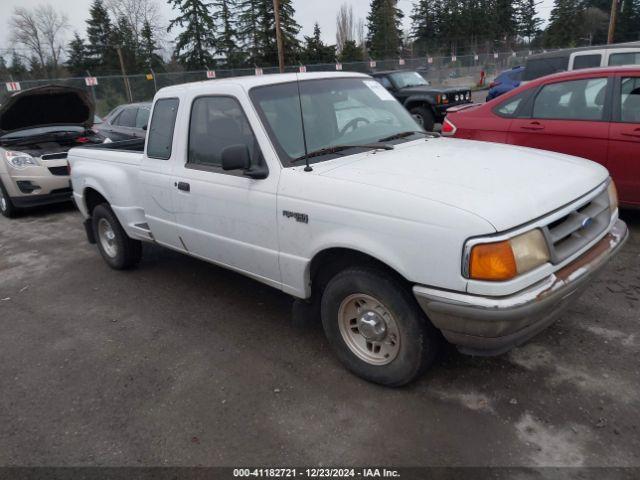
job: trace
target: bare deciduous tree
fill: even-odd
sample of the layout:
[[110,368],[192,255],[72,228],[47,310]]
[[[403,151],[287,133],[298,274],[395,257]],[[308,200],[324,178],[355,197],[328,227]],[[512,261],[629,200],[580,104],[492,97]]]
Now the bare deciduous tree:
[[57,71],[64,46],[64,33],[69,27],[67,16],[57,11],[50,5],[43,5],[31,10],[24,7],[16,7],[10,20],[11,35],[13,42],[24,47],[28,54],[22,56],[26,58],[33,58],[39,63],[39,67],[45,72],[50,64],[54,71]]
[[355,29],[353,13],[353,7],[345,3],[341,5],[336,17],[336,48],[338,52],[342,51],[345,42],[354,40],[355,34]]
[[166,26],[162,17],[156,0],[106,0],[105,5],[114,18],[125,18],[135,36],[136,42],[140,43],[142,31],[146,21],[151,27],[154,38],[158,41],[163,42],[166,37]]

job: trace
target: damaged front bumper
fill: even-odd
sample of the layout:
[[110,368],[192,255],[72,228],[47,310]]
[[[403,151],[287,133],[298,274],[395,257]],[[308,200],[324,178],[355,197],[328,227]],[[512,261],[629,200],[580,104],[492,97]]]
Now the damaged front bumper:
[[515,294],[502,297],[487,297],[447,291],[421,286],[414,286],[413,291],[419,304],[435,326],[440,329],[447,340],[458,347],[462,352],[477,355],[497,355],[525,342],[554,322],[557,316],[584,291],[593,277],[621,247],[628,237],[628,229],[624,222],[617,220],[608,234],[580,257],[540,282]]

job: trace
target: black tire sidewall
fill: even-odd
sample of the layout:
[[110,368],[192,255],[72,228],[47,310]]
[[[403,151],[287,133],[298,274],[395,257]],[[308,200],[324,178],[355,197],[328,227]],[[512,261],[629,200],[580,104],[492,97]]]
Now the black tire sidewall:
[[[374,269],[356,267],[342,271],[329,281],[323,293],[321,304],[321,314],[324,330],[329,342],[340,360],[350,371],[367,380],[387,386],[399,386],[410,382],[420,375],[436,358],[439,339],[436,331],[419,309],[411,295],[402,283],[394,280],[385,272],[381,272]],[[356,293],[362,293],[372,296],[382,303],[394,317],[398,325],[400,336],[400,350],[397,357],[387,365],[371,365],[362,360],[353,353],[345,342],[339,328],[338,310],[345,297]]]
[[422,117],[423,121],[423,125],[422,126],[425,130],[429,131],[433,131],[434,126],[435,122],[435,118],[433,114],[429,108],[425,106],[418,106],[410,109],[410,113],[413,115],[418,114]]
[[1,180],[0,181],[0,190],[2,197],[4,197],[6,204],[6,209],[2,209],[0,204],[0,213],[7,218],[12,218],[16,216],[17,210],[7,192]]
[[[132,265],[132,256],[136,254],[132,250],[132,241],[123,229],[113,211],[105,204],[101,204],[94,208],[92,215],[92,226],[98,248],[103,258],[109,266],[115,269],[120,270],[128,268]],[[110,224],[115,236],[115,241],[117,248],[116,257],[109,256],[104,250],[100,240],[98,225],[101,219],[105,219]]]

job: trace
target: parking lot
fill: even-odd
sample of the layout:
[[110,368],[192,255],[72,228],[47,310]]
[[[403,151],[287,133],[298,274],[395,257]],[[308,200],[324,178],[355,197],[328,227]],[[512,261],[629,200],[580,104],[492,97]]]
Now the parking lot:
[[481,465],[575,465],[640,466],[640,404],[638,400],[640,372],[640,213],[623,212],[633,232],[628,243],[576,305],[554,325],[526,345],[498,358],[470,358],[450,349],[427,375],[407,388],[389,389],[372,385],[348,373],[333,356],[318,325],[294,326],[290,319],[291,299],[275,290],[225,270],[161,248],[146,246],[140,268],[124,273],[110,270],[84,236],[80,215],[69,204],[27,213],[16,220],[0,218],[0,463],[4,465],[350,465],[355,464],[476,466]]

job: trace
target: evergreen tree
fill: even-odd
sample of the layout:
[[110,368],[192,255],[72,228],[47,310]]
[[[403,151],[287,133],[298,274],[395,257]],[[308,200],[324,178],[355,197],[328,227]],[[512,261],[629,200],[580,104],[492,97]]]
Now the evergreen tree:
[[314,25],[313,35],[310,37],[306,36],[304,37],[305,43],[302,53],[302,61],[308,64],[329,63],[334,61],[336,50],[335,46],[328,46],[323,43],[321,39],[321,32],[317,21]]
[[495,11],[493,17],[495,23],[493,31],[494,39],[496,42],[496,46],[504,48],[511,48],[513,39],[517,32],[517,27],[516,12],[514,8],[513,0],[495,0]]
[[11,62],[9,69],[9,73],[13,76],[14,80],[18,80],[24,78],[27,73],[27,70],[23,63],[21,58],[14,49],[12,53]]
[[545,32],[544,39],[544,43],[546,47],[558,47],[563,48],[577,45],[580,35],[580,16],[579,14],[582,10],[578,0],[555,0],[554,5],[549,18],[549,24]]
[[217,0],[213,3],[216,12],[214,16],[220,34],[217,40],[219,51],[225,58],[225,67],[232,68],[239,66],[242,62],[242,54],[238,48],[238,33],[236,29],[236,21],[233,17],[237,9],[236,0]]
[[89,18],[86,22],[87,26],[87,56],[90,63],[86,66],[92,68],[92,70],[114,70],[118,68],[117,52],[110,43],[112,40],[112,27],[110,18],[102,0],[94,0],[89,11]]
[[401,45],[401,31],[400,27],[403,16],[402,12],[397,6],[397,0],[372,0],[370,6],[370,10],[367,20],[368,32],[367,39],[368,47],[371,57],[380,59],[396,57],[399,54]]
[[80,76],[85,74],[88,67],[87,47],[82,39],[76,31],[73,39],[69,42],[67,50],[67,57],[66,66],[70,73],[75,76]]
[[415,48],[415,53],[421,56],[431,51],[435,51],[438,46],[438,23],[437,0],[419,0],[414,6],[412,13],[410,17],[412,21],[411,34]]
[[139,48],[135,34],[128,21],[124,16],[120,16],[117,20],[116,24],[112,31],[110,44],[120,46],[123,58],[123,62],[128,73],[139,71],[141,66],[138,57]]
[[237,7],[238,16],[237,33],[242,50],[246,53],[246,62],[251,66],[259,64],[260,54],[258,6],[263,0],[239,0]]
[[164,63],[163,59],[157,52],[159,49],[157,45],[153,31],[149,22],[145,20],[140,36],[141,39],[139,47],[139,57],[142,65],[146,68],[157,70],[163,69]]
[[536,4],[537,4],[536,0],[519,0],[516,6],[517,32],[520,36],[526,38],[530,43],[532,38],[536,36],[542,23],[541,19],[537,17]]
[[216,49],[215,32],[216,34],[215,21],[208,9],[214,4],[205,0],[168,0],[169,4],[178,9],[180,15],[171,20],[167,30],[170,31],[177,26],[183,29],[176,39],[175,54],[179,61],[188,69],[200,69],[215,66],[215,61],[213,55]]
[[363,52],[362,48],[357,45],[355,40],[348,40],[345,41],[339,57],[340,62],[358,62],[363,61]]
[[640,39],[640,1],[636,0],[622,0],[620,9],[620,13],[617,19],[615,38],[615,42],[621,42],[634,41]]

